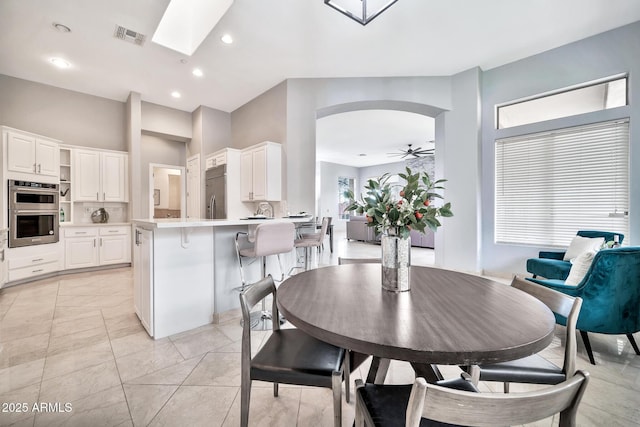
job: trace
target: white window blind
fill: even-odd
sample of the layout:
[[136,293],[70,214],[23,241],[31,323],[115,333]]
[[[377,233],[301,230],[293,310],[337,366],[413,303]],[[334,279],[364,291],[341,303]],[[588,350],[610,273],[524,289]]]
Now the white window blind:
[[495,239],[497,243],[509,243],[567,247],[578,230],[602,230],[623,233],[627,242],[629,227],[629,159],[629,120],[614,121],[496,140],[496,168]]

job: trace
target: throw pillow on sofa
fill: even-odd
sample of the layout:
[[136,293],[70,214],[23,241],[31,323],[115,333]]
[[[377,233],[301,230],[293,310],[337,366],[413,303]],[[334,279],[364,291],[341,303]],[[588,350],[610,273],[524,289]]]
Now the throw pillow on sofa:
[[563,258],[564,261],[568,261],[572,260],[585,252],[594,252],[600,249],[605,241],[604,237],[592,238],[588,238],[580,236],[575,236],[572,240],[569,247],[566,252]]
[[565,285],[570,285],[577,286],[582,280],[588,271],[593,261],[595,255],[595,251],[588,251],[582,253],[572,260],[572,264],[571,269],[567,278],[565,281]]

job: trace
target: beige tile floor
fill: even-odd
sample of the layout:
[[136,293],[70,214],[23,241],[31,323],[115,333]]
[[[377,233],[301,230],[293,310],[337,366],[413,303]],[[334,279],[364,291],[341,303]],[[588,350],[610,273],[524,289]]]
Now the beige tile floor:
[[[237,314],[228,315],[222,324],[207,326],[156,341],[149,338],[132,310],[132,272],[130,268],[62,276],[0,290],[0,404],[0,425],[27,426],[192,426],[239,426],[240,344],[241,332]],[[594,335],[592,339],[598,365],[590,366],[580,340],[578,368],[590,370],[592,379],[582,403],[578,422],[580,426],[623,426],[640,425],[640,356],[635,356],[624,336]],[[282,385],[279,398],[273,398],[270,384],[253,383],[250,424],[256,426],[332,426],[332,400],[330,390]],[[348,242],[337,232],[335,252],[331,254],[327,248],[317,261],[321,265],[337,263],[337,256],[378,256],[379,246]],[[410,383],[414,372],[405,362],[393,362],[386,382],[393,383]],[[433,264],[433,250],[415,249],[411,252],[413,265]],[[561,364],[562,348],[559,336],[543,354]],[[355,404],[343,402],[343,425],[352,425]],[[268,332],[254,332],[254,349],[267,337]],[[481,383],[483,391],[501,391],[500,384]],[[454,367],[444,367],[444,375],[457,375],[459,371]],[[539,426],[557,425],[557,420],[548,419],[534,425]],[[361,366],[354,376],[361,377],[366,374],[366,366]],[[514,391],[531,387],[513,386]]]

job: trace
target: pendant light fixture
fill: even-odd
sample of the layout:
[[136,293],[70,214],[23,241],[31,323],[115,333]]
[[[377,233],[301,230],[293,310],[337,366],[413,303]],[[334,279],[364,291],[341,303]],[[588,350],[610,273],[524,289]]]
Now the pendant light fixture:
[[399,0],[324,0],[325,4],[333,8],[348,17],[363,25],[366,25]]

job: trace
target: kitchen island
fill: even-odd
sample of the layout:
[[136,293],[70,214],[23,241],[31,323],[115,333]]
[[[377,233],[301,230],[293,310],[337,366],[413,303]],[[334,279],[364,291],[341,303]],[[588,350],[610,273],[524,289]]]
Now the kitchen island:
[[[234,240],[237,232],[252,232],[259,223],[281,221],[300,223],[310,222],[311,217],[293,218],[216,220],[184,218],[149,219],[132,220],[134,243],[133,263],[134,271],[134,301],[135,311],[149,335],[157,339],[188,330],[213,322],[217,323],[221,314],[239,307],[238,288],[241,284]],[[244,267],[248,283],[256,282],[260,277],[259,262]],[[281,273],[274,256],[267,260],[267,272],[278,279]],[[295,260],[293,251],[285,263],[285,273]]]

